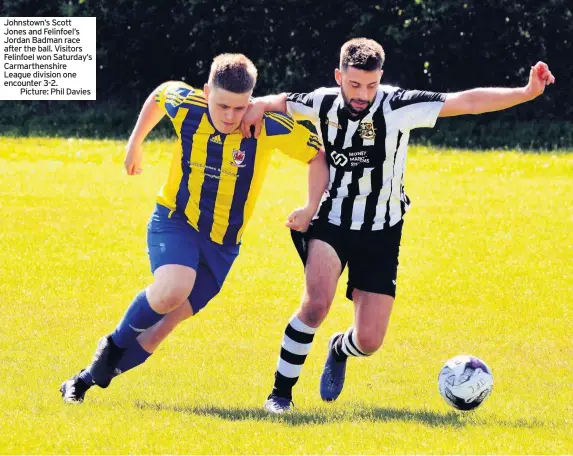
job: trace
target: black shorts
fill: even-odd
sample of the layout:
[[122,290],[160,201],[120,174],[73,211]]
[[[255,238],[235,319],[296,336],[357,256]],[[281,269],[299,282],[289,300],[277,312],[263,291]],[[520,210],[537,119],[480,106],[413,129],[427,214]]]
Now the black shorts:
[[399,251],[403,224],[402,220],[390,228],[376,231],[366,232],[343,229],[333,224],[315,221],[306,233],[302,233],[291,230],[292,239],[303,262],[306,266],[308,243],[311,239],[316,239],[326,242],[334,248],[342,264],[342,271],[348,263],[348,280],[346,296],[352,301],[352,293],[355,288],[363,291],[388,295],[395,297]]

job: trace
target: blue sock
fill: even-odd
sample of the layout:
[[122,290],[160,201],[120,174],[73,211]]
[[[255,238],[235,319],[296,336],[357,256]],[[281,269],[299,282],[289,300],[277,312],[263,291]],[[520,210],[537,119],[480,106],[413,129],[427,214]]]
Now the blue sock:
[[[131,369],[140,365],[146,361],[152,354],[143,349],[137,340],[127,348],[119,362],[117,369],[122,373],[126,372]],[[88,365],[88,367],[77,376],[88,385],[93,385],[93,381]],[[118,372],[115,376],[120,374]]]
[[90,386],[94,384],[91,374],[88,367],[79,374],[78,377],[85,383]]
[[127,348],[119,362],[117,369],[122,373],[126,372],[131,369],[140,365],[146,361],[152,354],[143,349],[137,340]]
[[159,321],[164,315],[156,312],[151,308],[147,299],[145,289],[137,295],[128,309],[120,323],[112,334],[113,341],[119,348],[126,348],[134,343],[138,335]]

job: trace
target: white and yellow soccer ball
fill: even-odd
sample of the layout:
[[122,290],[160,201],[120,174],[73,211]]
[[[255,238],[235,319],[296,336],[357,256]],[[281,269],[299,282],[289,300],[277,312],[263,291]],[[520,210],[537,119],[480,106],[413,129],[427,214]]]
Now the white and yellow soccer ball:
[[493,377],[491,369],[481,359],[468,355],[459,355],[448,360],[441,369],[438,378],[438,386],[440,394],[448,404],[457,409],[462,410],[471,410],[477,407],[491,394],[493,387]]

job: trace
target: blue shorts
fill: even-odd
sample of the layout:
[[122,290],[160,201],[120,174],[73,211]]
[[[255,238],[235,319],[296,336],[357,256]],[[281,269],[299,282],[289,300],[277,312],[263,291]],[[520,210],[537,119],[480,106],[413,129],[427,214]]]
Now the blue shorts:
[[196,280],[189,298],[194,314],[198,313],[212,298],[218,294],[231,267],[239,252],[240,245],[224,246],[213,242],[209,238],[195,230],[187,221],[185,217],[175,212],[171,212],[168,208],[157,204],[148,225],[147,237],[148,251],[152,273],[161,266],[171,264],[188,266],[196,271]]

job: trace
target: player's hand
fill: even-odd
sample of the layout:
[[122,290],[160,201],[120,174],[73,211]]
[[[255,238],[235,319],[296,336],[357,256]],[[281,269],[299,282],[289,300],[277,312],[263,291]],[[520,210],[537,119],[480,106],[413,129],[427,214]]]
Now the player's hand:
[[532,99],[540,95],[544,92],[545,88],[547,85],[555,83],[555,78],[549,69],[548,65],[546,63],[539,61],[541,62],[537,62],[535,66],[531,67],[528,84],[526,87],[526,92]]
[[245,138],[251,138],[251,126],[254,126],[254,138],[258,138],[261,130],[262,125],[262,121],[265,111],[265,103],[255,99],[249,104],[246,112],[242,120],[240,127],[242,134]]
[[296,231],[302,232],[306,232],[314,215],[315,211],[307,207],[294,210],[289,216],[286,223],[287,227]]
[[124,164],[126,171],[128,175],[137,175],[141,174],[142,170],[141,166],[142,156],[142,146],[141,144],[129,142],[126,148],[126,154]]

